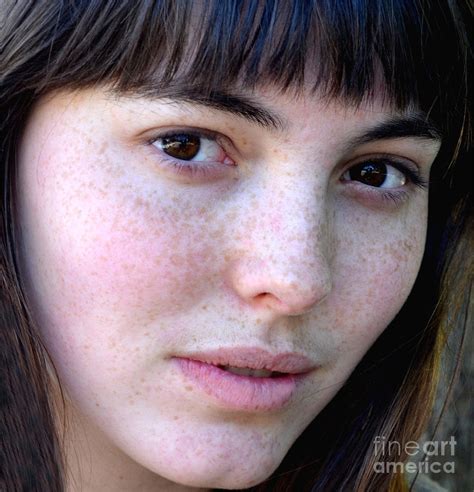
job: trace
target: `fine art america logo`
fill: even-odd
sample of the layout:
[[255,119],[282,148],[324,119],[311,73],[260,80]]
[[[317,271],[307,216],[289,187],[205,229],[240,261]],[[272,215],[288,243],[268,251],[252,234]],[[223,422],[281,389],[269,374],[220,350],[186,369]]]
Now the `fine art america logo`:
[[[444,441],[426,441],[421,445],[414,441],[409,441],[403,444],[397,441],[387,441],[386,436],[376,436],[374,440],[374,453],[378,460],[374,464],[373,468],[376,473],[455,473],[455,467],[454,460],[456,441],[453,435],[450,440]],[[406,461],[396,460],[397,457],[405,456],[407,455],[415,461]]]

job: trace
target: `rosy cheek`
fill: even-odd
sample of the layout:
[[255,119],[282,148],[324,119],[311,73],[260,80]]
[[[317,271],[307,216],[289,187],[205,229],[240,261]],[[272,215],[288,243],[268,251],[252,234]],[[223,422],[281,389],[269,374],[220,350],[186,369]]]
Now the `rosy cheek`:
[[[118,311],[135,310],[151,315],[158,314],[165,315],[176,310],[184,309],[190,303],[196,303],[201,292],[196,287],[208,273],[210,246],[199,237],[199,230],[185,222],[162,219],[169,211],[157,204],[153,207],[154,213],[152,217],[143,206],[131,207],[127,204],[109,203],[102,201],[94,204],[96,212],[90,212],[89,222],[80,225],[77,231],[81,236],[78,240],[79,249],[71,251],[70,257],[66,260],[69,268],[69,278],[75,282],[80,281],[86,289],[94,293],[96,306]],[[102,207],[109,209],[116,211],[103,221],[99,212]]]
[[380,238],[376,246],[368,245],[352,257],[352,262],[340,265],[341,274],[335,286],[337,300],[334,309],[336,325],[343,328],[334,332],[335,343],[342,354],[361,356],[390,323],[402,307],[414,284],[423,253],[424,241],[423,227],[415,228],[402,239],[391,238],[388,231],[386,239]]
[[175,200],[165,192],[150,192],[151,185],[139,180],[130,172],[117,170],[127,169],[121,156],[110,152],[98,157],[90,154],[90,148],[100,148],[98,144],[83,148],[78,148],[63,160],[56,159],[54,149],[46,149],[37,168],[42,171],[41,186],[43,190],[55,189],[39,207],[29,206],[35,216],[30,217],[37,235],[31,242],[39,246],[30,249],[40,256],[41,275],[48,286],[49,298],[43,305],[54,306],[56,316],[85,318],[97,314],[103,317],[113,316],[145,322],[183,309],[198,302],[206,292],[201,288],[212,276],[215,263],[212,240],[203,233],[203,225],[211,221],[204,208],[197,215],[185,200]]

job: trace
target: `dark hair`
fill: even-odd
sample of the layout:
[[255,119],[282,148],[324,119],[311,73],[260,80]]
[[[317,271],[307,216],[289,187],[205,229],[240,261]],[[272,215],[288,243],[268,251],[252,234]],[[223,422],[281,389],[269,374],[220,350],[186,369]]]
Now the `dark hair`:
[[42,96],[55,90],[102,86],[115,93],[180,93],[194,99],[204,94],[218,98],[222,89],[238,91],[268,84],[285,93],[309,89],[356,106],[373,95],[376,87],[383,87],[385,100],[397,109],[416,108],[442,135],[442,146],[430,176],[428,239],[423,263],[416,283],[402,310],[369,351],[339,393],[298,439],[276,472],[252,491],[300,490],[401,490],[400,477],[373,473],[373,462],[390,456],[375,457],[372,444],[376,434],[401,443],[417,438],[429,417],[441,347],[448,328],[466,325],[473,265],[468,253],[473,236],[471,185],[472,173],[467,154],[471,138],[468,78],[471,56],[465,23],[470,13],[467,4],[450,0],[300,0],[209,0],[205,3],[185,0],[68,0],[44,2],[6,0],[0,8],[0,178],[2,197],[1,252],[0,399],[2,446],[0,450],[0,486],[12,491],[35,490],[64,491],[64,464],[51,394],[52,381],[46,369],[49,360],[29,311],[18,266],[16,230],[16,151],[30,109]]

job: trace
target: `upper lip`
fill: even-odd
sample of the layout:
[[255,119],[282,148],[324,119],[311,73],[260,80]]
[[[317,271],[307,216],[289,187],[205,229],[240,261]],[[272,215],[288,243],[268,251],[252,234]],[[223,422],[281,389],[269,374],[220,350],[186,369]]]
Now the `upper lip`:
[[178,357],[195,360],[214,365],[223,366],[231,366],[240,368],[259,369],[263,369],[277,372],[293,374],[306,373],[318,367],[311,359],[304,355],[293,352],[282,352],[274,354],[267,350],[256,347],[225,347],[208,351],[187,353]]

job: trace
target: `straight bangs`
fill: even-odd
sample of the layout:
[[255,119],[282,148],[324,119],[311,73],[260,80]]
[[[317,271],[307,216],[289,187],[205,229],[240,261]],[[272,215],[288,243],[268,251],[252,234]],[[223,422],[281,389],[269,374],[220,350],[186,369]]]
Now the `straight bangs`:
[[[42,58],[46,71],[36,69],[42,78],[34,82],[35,91],[47,91],[58,87],[110,83],[118,93],[166,94],[168,88],[186,88],[186,94],[248,89],[268,84],[282,91],[309,89],[330,98],[340,98],[353,105],[382,92],[385,101],[397,109],[417,108],[433,117],[442,132],[450,127],[445,116],[465,102],[467,88],[462,86],[465,60],[456,58],[461,43],[456,26],[456,12],[430,1],[429,12],[424,9],[424,1],[402,0],[313,0],[303,1],[281,0],[212,0],[191,2],[186,0],[78,1],[57,2],[56,12],[50,7],[44,9],[50,31],[35,32],[34,25],[28,33],[22,32],[15,36],[37,37],[36,63]],[[457,93],[455,101],[440,101],[439,94]],[[12,39],[21,48],[25,40]]]

